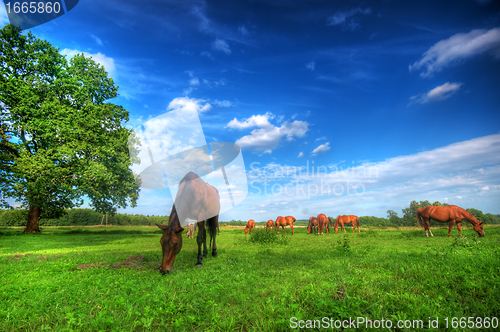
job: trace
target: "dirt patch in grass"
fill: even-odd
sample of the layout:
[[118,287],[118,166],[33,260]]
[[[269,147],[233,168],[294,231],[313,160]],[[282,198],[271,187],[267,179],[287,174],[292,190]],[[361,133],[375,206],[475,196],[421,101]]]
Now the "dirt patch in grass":
[[83,264],[77,265],[77,269],[78,268],[82,270],[84,270],[86,269],[99,267],[103,265],[103,263],[86,263],[88,264]]
[[336,295],[338,296],[340,300],[343,300],[345,297],[345,290],[343,286],[339,286],[336,291]]
[[122,267],[139,269],[143,268],[144,256],[140,255],[134,255],[136,256],[131,256],[126,259],[126,260],[116,263],[112,264],[114,268],[120,268]]
[[11,255],[7,257],[14,258],[18,259],[26,256],[31,255],[31,253],[26,253],[28,254],[23,254]]

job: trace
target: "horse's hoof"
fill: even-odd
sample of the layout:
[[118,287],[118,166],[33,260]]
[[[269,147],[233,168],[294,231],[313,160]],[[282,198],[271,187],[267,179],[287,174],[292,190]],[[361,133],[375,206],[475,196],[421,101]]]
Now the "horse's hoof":
[[204,265],[201,263],[196,263],[195,267],[196,266],[197,267],[201,267]]
[[217,251],[213,251],[212,254],[213,257],[217,257],[218,256],[218,252]]

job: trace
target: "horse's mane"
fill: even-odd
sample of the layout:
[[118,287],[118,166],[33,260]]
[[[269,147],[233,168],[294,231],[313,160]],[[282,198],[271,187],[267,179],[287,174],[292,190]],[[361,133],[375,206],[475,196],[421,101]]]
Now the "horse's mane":
[[462,215],[464,216],[466,220],[467,220],[474,225],[479,224],[480,222],[476,217],[466,210],[457,206],[453,205],[449,205],[455,207],[456,207],[461,210]]

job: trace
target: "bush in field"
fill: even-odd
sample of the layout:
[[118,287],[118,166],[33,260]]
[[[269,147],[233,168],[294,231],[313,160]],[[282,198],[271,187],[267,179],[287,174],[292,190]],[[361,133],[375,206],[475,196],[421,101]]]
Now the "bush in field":
[[341,250],[341,251],[345,253],[349,253],[351,248],[350,245],[349,238],[344,232],[343,237],[343,239],[339,239],[337,242],[337,248]]
[[283,234],[276,234],[276,232],[272,231],[267,231],[264,229],[254,229],[251,234],[250,238],[250,242],[265,244],[272,244],[274,243],[287,245],[289,240],[288,237]]

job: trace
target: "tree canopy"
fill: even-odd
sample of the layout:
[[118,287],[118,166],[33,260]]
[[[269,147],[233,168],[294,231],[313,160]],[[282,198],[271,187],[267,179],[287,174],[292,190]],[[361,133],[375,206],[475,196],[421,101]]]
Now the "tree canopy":
[[41,209],[63,209],[82,205],[84,195],[90,199],[90,205],[97,211],[115,213],[117,207],[135,206],[139,190],[131,171],[127,143],[131,131],[121,125],[128,120],[128,112],[121,106],[113,104],[109,100],[116,97],[118,88],[103,67],[81,54],[75,56],[68,61],[49,42],[38,39],[30,33],[22,36],[20,28],[8,24],[0,32],[0,191],[5,206],[5,197],[13,198],[29,209],[28,223],[25,232],[39,232],[38,223]]

